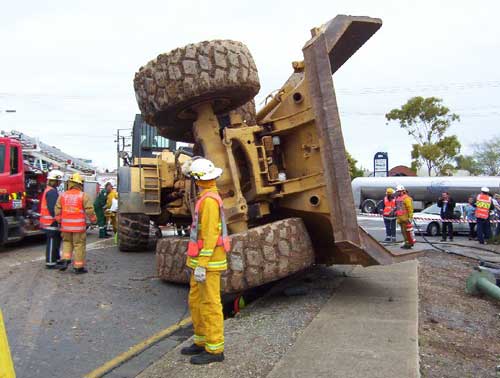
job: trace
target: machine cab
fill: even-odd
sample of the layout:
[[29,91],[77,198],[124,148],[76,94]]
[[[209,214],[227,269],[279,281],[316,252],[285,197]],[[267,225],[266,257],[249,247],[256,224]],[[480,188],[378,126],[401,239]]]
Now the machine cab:
[[0,208],[5,212],[12,210],[21,209],[25,207],[25,194],[24,171],[22,147],[19,141],[6,137],[0,137]]

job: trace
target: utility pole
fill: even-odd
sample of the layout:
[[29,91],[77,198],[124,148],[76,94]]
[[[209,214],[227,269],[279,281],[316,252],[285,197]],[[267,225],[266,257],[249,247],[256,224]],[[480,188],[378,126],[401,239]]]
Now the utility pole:
[[117,129],[117,139],[115,140],[117,148],[117,172],[119,171],[120,163],[120,142],[119,144],[120,138],[120,129]]

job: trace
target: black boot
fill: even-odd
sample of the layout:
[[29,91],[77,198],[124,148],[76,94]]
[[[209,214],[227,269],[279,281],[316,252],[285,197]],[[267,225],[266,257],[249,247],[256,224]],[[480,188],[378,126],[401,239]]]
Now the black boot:
[[200,365],[209,364],[215,362],[222,362],[224,359],[224,355],[223,353],[217,354],[211,354],[205,351],[201,352],[203,353],[191,357],[190,362],[191,364]]
[[193,343],[191,346],[182,348],[181,350],[181,354],[186,355],[197,355],[205,351],[205,348],[201,346],[199,346]]
[[84,267],[80,268],[74,268],[74,273],[77,274],[83,274],[88,273],[88,270]]
[[70,260],[63,260],[57,265],[59,266],[59,270],[61,271],[65,271],[68,267],[71,262]]

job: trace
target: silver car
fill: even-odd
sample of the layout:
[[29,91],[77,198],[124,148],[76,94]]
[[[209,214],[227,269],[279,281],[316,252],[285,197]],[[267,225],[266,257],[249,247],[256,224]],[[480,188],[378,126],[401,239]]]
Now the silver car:
[[[424,233],[430,236],[437,236],[441,234],[442,223],[440,215],[440,210],[436,203],[413,215],[416,225],[415,233]],[[455,209],[455,220],[465,220],[465,209],[466,203],[457,203]],[[469,226],[467,222],[462,223],[453,223],[453,227],[454,233],[469,233]],[[426,219],[418,219],[421,217]]]

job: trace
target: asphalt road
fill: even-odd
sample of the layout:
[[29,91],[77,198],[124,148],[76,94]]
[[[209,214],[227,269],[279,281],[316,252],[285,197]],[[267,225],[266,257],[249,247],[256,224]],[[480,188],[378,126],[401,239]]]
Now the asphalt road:
[[[185,317],[187,288],[183,286],[167,284],[155,279],[154,252],[136,253],[120,253],[110,239],[99,243],[94,235],[90,235],[88,242],[89,250],[87,254],[89,273],[84,275],[75,275],[69,269],[65,272],[46,270],[44,266],[44,239],[26,241],[0,251],[0,306],[4,315],[10,345],[18,378],[41,377],[81,377],[141,341]],[[134,360],[111,373],[106,377],[134,377],[154,360],[184,339],[188,335],[176,334]]]
[[[155,279],[155,258],[153,252],[135,253],[120,253],[111,240],[99,241],[92,232],[88,240],[88,274],[79,276],[69,270],[65,272],[46,270],[44,266],[44,245],[43,238],[28,240],[0,251],[0,307],[3,312],[18,378],[43,377],[80,377],[125,351],[132,346],[163,329],[176,323],[186,315],[187,287],[167,284]],[[190,330],[185,330],[172,336],[110,373],[105,377],[134,377],[156,359],[190,335]],[[381,242],[385,237],[384,223],[380,218],[358,217],[359,224]],[[416,236],[419,242],[423,241],[422,236]],[[398,241],[403,239],[398,231]],[[428,238],[436,242],[440,238]]]

